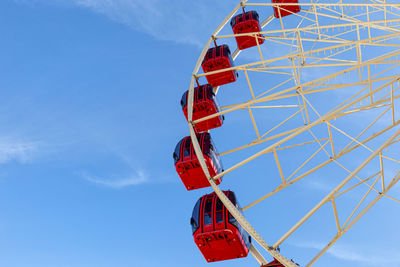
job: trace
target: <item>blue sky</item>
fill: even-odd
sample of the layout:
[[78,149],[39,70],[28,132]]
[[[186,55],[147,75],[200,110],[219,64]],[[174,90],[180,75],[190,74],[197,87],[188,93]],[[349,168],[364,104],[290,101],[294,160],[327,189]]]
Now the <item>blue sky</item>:
[[[172,152],[179,139],[189,133],[179,105],[180,97],[189,85],[189,78],[203,45],[215,28],[236,3],[228,0],[210,1],[115,0],[5,0],[0,3],[0,249],[0,267],[99,267],[208,266],[192,241],[189,219],[195,201],[210,189],[187,192],[176,174],[172,159]],[[391,245],[385,249],[370,247],[370,241],[361,230],[331,250],[319,266],[379,266],[382,259],[391,266],[400,266],[400,258],[393,258],[399,248],[395,236],[380,240]],[[292,242],[282,254],[300,257],[314,255],[323,242],[316,238],[305,242]],[[213,266],[257,266],[256,260],[250,258],[213,264]],[[249,214],[256,217],[257,225],[268,222],[269,214]],[[290,191],[271,203],[291,201]],[[315,192],[316,184],[311,189],[305,186],[304,193]],[[366,260],[366,255],[374,255]]]

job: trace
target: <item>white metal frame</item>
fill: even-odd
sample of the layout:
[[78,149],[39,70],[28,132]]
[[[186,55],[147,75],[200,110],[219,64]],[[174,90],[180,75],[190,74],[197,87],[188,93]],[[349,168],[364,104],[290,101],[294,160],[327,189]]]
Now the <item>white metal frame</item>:
[[[391,179],[385,175],[383,160],[400,163],[400,159],[388,156],[385,150],[399,141],[400,132],[399,121],[395,115],[395,101],[400,98],[400,75],[386,75],[391,70],[399,66],[400,43],[395,41],[400,32],[400,4],[394,4],[379,0],[372,0],[361,3],[347,3],[341,0],[334,3],[313,2],[301,4],[303,11],[292,16],[298,16],[301,21],[297,28],[285,28],[284,20],[280,19],[281,29],[263,30],[262,34],[266,40],[297,48],[291,54],[265,60],[259,46],[260,61],[230,68],[244,73],[253,97],[245,102],[223,107],[220,113],[192,122],[193,96],[196,79],[206,75],[198,71],[206,52],[215,39],[234,38],[239,35],[219,35],[221,30],[242,6],[276,6],[280,8],[280,4],[258,3],[242,0],[216,29],[200,54],[191,77],[188,98],[188,124],[195,151],[204,172],[215,192],[230,212],[259,245],[285,266],[298,266],[278,252],[278,247],[325,204],[331,203],[337,232],[332,240],[306,266],[311,266],[382,197],[400,202],[386,193],[400,180],[400,169]],[[214,181],[224,175],[267,153],[273,153],[282,183],[275,189],[243,207],[242,211],[250,208],[329,164],[335,164],[348,172],[348,176],[277,241],[271,246],[263,239],[242,214],[229,200]],[[232,112],[241,109],[248,109],[257,138],[251,142],[220,154],[222,156],[268,142],[272,143],[251,156],[232,166],[216,176],[211,177],[206,166],[193,126],[197,123],[213,117]],[[361,87],[363,88],[325,114],[319,114],[309,99],[310,95],[346,88]],[[281,150],[312,144],[318,144],[319,148],[288,176],[284,176],[278,153]],[[273,127],[267,133],[260,133],[251,111],[257,108],[292,108],[297,109],[292,115]],[[334,120],[367,110],[376,110],[377,117],[355,137],[351,135],[336,125]],[[339,220],[339,212],[335,200],[339,197],[362,185],[369,189],[342,225]],[[248,72],[264,72],[288,76],[288,80],[255,97]],[[352,172],[338,160],[357,149],[365,149],[370,155]],[[308,68],[327,68],[337,67],[342,69],[324,77],[304,82],[301,78],[302,70]],[[304,125],[276,134],[270,134],[299,114],[303,115]],[[391,48],[391,52],[368,59],[364,59],[363,52],[367,46]],[[380,170],[365,179],[357,174],[376,158],[380,160]],[[305,166],[320,152],[327,154],[327,160],[301,173]],[[299,105],[259,105],[265,102],[298,97]],[[289,141],[304,133],[310,133],[315,139],[302,143],[285,145]],[[391,113],[391,121],[377,132],[369,133],[381,118]],[[333,136],[339,133],[351,141],[340,151],[337,147]],[[350,83],[332,84],[332,80],[342,77],[344,75],[351,75],[359,80]],[[326,137],[318,139],[313,131],[317,126],[325,125],[328,133]],[[250,251],[260,264],[268,263],[253,245]],[[335,58],[349,51],[354,51],[356,56],[352,60]],[[368,195],[375,192],[377,197],[364,208],[360,210]],[[376,142],[386,136],[385,141],[376,149],[369,143]],[[335,19],[339,22],[327,25],[322,23],[323,19]],[[263,29],[275,18],[271,15],[261,25]],[[356,185],[345,188],[353,178],[360,180]],[[358,37],[354,40],[345,39],[348,32]],[[302,45],[308,42],[314,44],[311,49],[307,49]],[[371,71],[376,66],[385,67],[380,71]],[[374,20],[377,14],[382,14],[384,19]],[[369,32],[367,38],[360,38],[365,31]],[[352,9],[361,9],[359,14],[352,13]],[[234,59],[239,55],[240,51],[236,50],[233,54]],[[327,34],[331,30],[337,30],[339,34]],[[319,44],[329,45],[319,48],[313,48]],[[374,31],[381,31],[381,34],[374,36]],[[289,82],[295,82],[293,87],[288,86]],[[329,53],[320,58],[319,53]],[[381,190],[376,189],[377,184],[381,184]],[[292,64],[281,65],[285,61]]]

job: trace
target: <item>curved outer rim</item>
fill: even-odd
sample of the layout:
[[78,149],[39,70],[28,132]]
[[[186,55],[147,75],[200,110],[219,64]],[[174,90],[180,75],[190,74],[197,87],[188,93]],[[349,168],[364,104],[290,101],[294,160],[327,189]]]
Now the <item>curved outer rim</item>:
[[[275,249],[279,244],[272,247],[269,246],[245,218],[239,209],[235,207],[215,183],[213,178],[210,175],[207,167],[194,130],[192,121],[193,109],[194,86],[197,78],[200,76],[204,76],[204,74],[197,76],[201,63],[207,50],[211,46],[212,41],[216,39],[216,36],[239,9],[243,6],[247,6],[258,5],[253,3],[246,4],[249,0],[242,0],[228,16],[224,20],[218,27],[206,44],[201,53],[198,59],[192,74],[189,90],[188,103],[189,112],[188,117],[190,134],[196,155],[198,158],[203,171],[207,178],[212,188],[229,211],[241,225],[253,238],[260,245],[272,256],[278,260],[285,266],[294,267],[298,265],[284,257]],[[263,257],[252,244],[249,250],[261,265],[267,263]],[[307,266],[311,266],[334,242],[331,241]],[[263,28],[275,17],[272,15],[260,24],[262,28]],[[380,149],[394,138],[400,134],[400,130],[399,129]],[[241,51],[236,49],[232,55],[234,60]],[[375,200],[375,203],[371,202],[366,211],[374,205],[381,196],[380,194]],[[312,211],[305,216],[302,220],[306,220],[313,211],[318,208],[319,203]],[[300,223],[298,223],[289,231],[295,231]],[[309,4],[301,4],[311,6],[316,5],[314,2]],[[370,158],[376,156],[379,150],[377,150]],[[365,4],[351,4],[354,6],[360,6]],[[215,88],[215,93],[218,93],[218,88]],[[264,4],[270,6],[274,6],[274,4]],[[382,3],[379,5],[385,5],[386,8],[386,3]],[[394,4],[388,4],[387,6],[390,6]],[[290,135],[289,137],[283,139],[290,139]],[[320,4],[324,6],[328,4]],[[361,164],[359,168],[363,168]],[[368,164],[364,162],[363,165]],[[400,177],[396,180],[399,181]],[[324,116],[319,119],[323,119]],[[341,3],[340,5],[345,5]],[[374,1],[375,4],[378,4]]]
[[[252,237],[258,243],[272,256],[275,258],[286,267],[297,267],[297,265],[282,255],[276,250],[271,248],[251,225],[243,215],[231,202],[222,191],[215,183],[209,173],[196,136],[192,123],[193,108],[194,88],[196,79],[196,75],[199,70],[202,61],[207,51],[214,39],[213,37],[217,35],[233,16],[248,0],[242,0],[224,20],[217,28],[208,41],[200,54],[192,74],[189,90],[188,99],[188,123],[190,134],[196,155],[198,158],[201,166],[211,186],[224,205],[240,224]],[[252,254],[260,264],[267,264],[267,262],[252,244],[250,250]],[[260,24],[262,28],[266,26],[272,20],[274,16],[272,15]],[[233,54],[233,59],[235,59],[241,51],[237,49]],[[219,91],[217,87],[215,91]]]

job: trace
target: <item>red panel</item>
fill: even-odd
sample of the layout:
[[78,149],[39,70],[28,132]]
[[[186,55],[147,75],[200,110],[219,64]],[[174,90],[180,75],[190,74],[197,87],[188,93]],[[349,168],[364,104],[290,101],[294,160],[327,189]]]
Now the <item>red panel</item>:
[[271,262],[266,265],[262,265],[261,267],[283,267],[285,266],[281,264],[278,260],[274,259],[275,260]]
[[[276,18],[283,17],[290,15],[293,13],[297,13],[300,12],[300,6],[298,5],[281,5],[280,8],[280,12],[279,14],[278,7],[274,7],[274,14]],[[298,0],[272,0],[272,3],[298,3]],[[279,15],[280,13],[280,17]]]
[[194,235],[194,239],[196,244],[200,250],[207,262],[213,262],[245,257],[248,255],[248,250],[239,232],[235,227],[231,226],[229,229],[218,230],[213,232],[196,234]]
[[[214,55],[204,60],[202,64],[202,68],[204,73],[220,70],[233,67],[231,57],[223,55],[221,46],[217,46],[219,47],[209,49],[209,51],[212,49],[221,49],[221,52],[219,56]],[[235,82],[237,78],[235,70],[230,70],[210,75],[206,75],[206,78],[209,84],[213,87],[215,87],[230,83]]]
[[[206,76],[208,83],[215,87],[234,82],[236,81],[236,75],[234,71],[230,70],[231,71],[227,71],[214,74],[210,75],[206,75]],[[215,71],[232,67],[231,63],[228,58],[222,57],[224,58],[216,58],[210,59],[202,63],[203,72],[205,73],[213,71]]]
[[[204,99],[193,104],[193,121],[194,121],[207,116],[212,115],[218,112],[218,109],[213,101],[209,99]],[[196,132],[201,132],[220,127],[223,123],[221,116],[216,116],[218,117],[215,117],[199,123],[195,125],[194,129],[195,127]],[[187,109],[187,105],[183,110],[183,111],[187,121],[188,118]]]
[[[184,159],[175,164],[176,170],[185,186],[187,190],[192,190],[207,187],[211,186],[210,185],[203,171],[197,158],[192,160],[189,156],[188,159]],[[203,154],[209,171],[211,176],[213,177],[218,174],[218,173],[210,158],[206,155]],[[216,184],[220,184],[222,180],[221,178],[215,180]]]
[[[251,240],[247,233],[242,228],[235,219],[231,218],[229,212],[219,199],[215,193],[211,193],[200,198],[195,207],[193,213],[191,220],[192,227],[196,227],[193,234],[194,241],[203,255],[205,259],[209,262],[221,261],[245,257],[248,255]],[[233,204],[236,204],[236,199],[234,193],[230,191],[223,191],[226,196],[231,200]],[[200,200],[200,208],[196,209]],[[195,211],[198,211],[198,220]],[[212,204],[210,206],[210,200]]]
[[[232,29],[233,29],[234,34],[250,33],[259,32],[261,31],[260,24],[259,26],[259,21],[255,19],[251,19],[249,20],[245,20],[241,22],[235,24]],[[239,37],[235,37],[238,47],[241,50],[256,46],[257,46],[257,38],[250,36],[237,36]],[[264,43],[264,39],[263,39],[261,34],[258,35],[258,41],[259,45]],[[239,14],[238,16],[243,16],[243,14]],[[234,19],[237,17],[233,18]]]

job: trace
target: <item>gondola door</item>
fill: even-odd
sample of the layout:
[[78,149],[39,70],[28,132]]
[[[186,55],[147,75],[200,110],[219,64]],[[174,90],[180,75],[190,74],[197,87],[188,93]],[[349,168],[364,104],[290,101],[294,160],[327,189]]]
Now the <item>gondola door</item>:
[[[238,229],[228,223],[228,215],[229,213],[215,193],[213,193],[203,197],[201,202],[200,211],[200,229],[194,233],[194,240],[204,257],[209,262],[220,261],[244,257],[247,256],[248,251]],[[229,191],[224,193],[229,195]]]
[[203,227],[202,232],[205,233],[209,233],[214,231],[213,220],[213,208],[214,200],[213,195],[208,195],[203,201],[202,217],[203,221]]
[[220,231],[226,229],[227,229],[227,224],[226,226],[227,218],[227,211],[223,204],[220,200],[217,195],[214,194],[214,202],[215,202],[213,206],[214,208],[214,222],[214,231]]
[[[200,188],[209,187],[210,184],[201,166],[194,149],[190,136],[189,136],[182,139],[175,148],[173,155],[176,170],[187,190],[192,190]],[[222,171],[222,166],[211,140],[209,133],[203,133],[197,135],[200,147],[206,164],[210,175],[214,177]],[[220,177],[214,181],[217,185],[221,183],[223,177]]]

